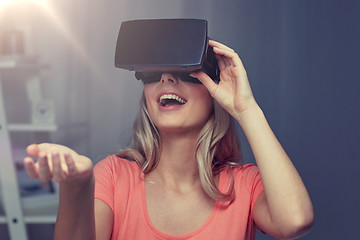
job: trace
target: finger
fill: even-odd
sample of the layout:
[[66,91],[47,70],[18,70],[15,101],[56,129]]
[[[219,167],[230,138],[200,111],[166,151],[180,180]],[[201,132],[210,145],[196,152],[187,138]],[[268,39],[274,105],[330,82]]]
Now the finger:
[[233,63],[232,59],[229,58],[225,56],[220,56],[222,59],[224,63],[225,67],[234,67],[235,65]]
[[66,164],[67,164],[68,170],[70,176],[74,176],[78,173],[78,169],[77,168],[75,162],[72,157],[69,153],[65,153],[64,155]]
[[237,53],[233,51],[230,51],[226,49],[222,49],[220,48],[214,47],[214,52],[219,55],[225,57],[230,60],[234,63],[241,61]]
[[54,150],[54,148],[55,144],[43,143],[39,144],[33,144],[29,145],[26,149],[27,153],[32,157],[38,157],[40,152],[42,151],[45,152],[50,152]]
[[231,52],[227,50],[216,48],[214,48],[214,52],[219,55],[227,58],[229,60],[224,60],[226,65],[229,66],[231,66],[240,69],[240,71],[241,73],[246,75],[246,72],[243,64],[240,58],[236,52]]
[[32,178],[39,178],[38,171],[32,158],[28,157],[26,157],[23,162],[24,164],[25,169],[28,175]]
[[53,166],[53,177],[54,181],[59,182],[65,179],[66,175],[67,175],[62,167],[61,160],[60,158],[59,153],[54,153],[52,158]]
[[218,60],[218,64],[219,64],[219,60],[223,62],[219,67],[220,71],[228,67],[230,67],[239,68],[241,72],[245,72],[245,70],[240,58],[237,53],[232,50],[223,49],[215,47],[214,48],[214,52],[216,55]]
[[33,144],[29,145],[26,149],[27,153],[32,157],[38,157],[38,155],[40,151],[40,150],[37,144]]
[[48,163],[49,159],[47,155],[43,152],[40,152],[39,154],[38,161],[39,171],[38,169],[39,178],[43,180],[49,180],[52,178],[52,174]]
[[217,60],[218,66],[220,71],[224,69],[227,65],[224,60],[224,57],[217,54],[215,54],[215,56]]
[[213,96],[218,86],[207,74],[201,71],[197,71],[199,72],[193,72],[189,75],[191,76],[198,79],[208,90],[211,95]]
[[234,50],[227,46],[221,43],[214,40],[209,40],[209,45],[213,47],[216,47],[221,49],[225,49],[232,52],[236,52]]
[[[243,63],[238,55],[234,50],[227,46],[219,42],[213,40],[209,40],[209,45],[212,46],[217,58],[220,70],[223,69],[228,66],[236,67],[240,66],[239,67],[244,69]],[[226,59],[218,57],[218,55],[221,55],[227,58],[229,59]],[[219,60],[220,58],[220,62],[224,62],[219,64]]]

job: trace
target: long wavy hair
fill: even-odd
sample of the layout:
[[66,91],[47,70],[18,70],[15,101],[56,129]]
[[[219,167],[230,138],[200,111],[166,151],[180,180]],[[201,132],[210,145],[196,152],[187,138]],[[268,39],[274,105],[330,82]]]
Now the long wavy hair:
[[[233,118],[222,108],[218,105],[217,101],[213,101],[214,110],[206,123],[200,132],[194,154],[197,160],[198,171],[203,189],[212,199],[223,201],[231,201],[234,197],[234,181],[231,168],[242,163],[242,157],[240,149],[240,143]],[[146,105],[146,101],[143,93],[140,103],[140,110],[134,124],[134,135],[133,135],[130,148],[120,151],[118,156],[132,161],[136,161],[144,174],[148,173],[155,169],[160,160],[161,146],[161,138],[156,126],[153,123],[150,117]],[[221,192],[216,185],[215,180],[215,176],[225,169],[228,169],[231,177],[231,182],[227,192]]]

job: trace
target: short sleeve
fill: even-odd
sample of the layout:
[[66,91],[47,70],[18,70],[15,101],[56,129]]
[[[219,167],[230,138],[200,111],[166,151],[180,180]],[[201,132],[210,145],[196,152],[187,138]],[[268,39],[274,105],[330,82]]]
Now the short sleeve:
[[107,158],[97,163],[94,168],[95,184],[95,199],[98,199],[104,201],[114,212],[114,190],[115,186],[114,180],[113,165],[110,157],[107,157]]
[[242,174],[239,174],[239,178],[237,180],[239,185],[241,184],[239,181],[243,182],[246,186],[249,197],[248,199],[249,203],[248,202],[250,209],[249,222],[253,223],[253,209],[257,199],[264,190],[259,171],[257,167],[255,165],[251,164],[246,164],[244,165],[238,169]]
[[264,190],[260,175],[260,174],[257,168],[256,167],[256,172],[253,178],[252,183],[251,190],[252,200],[251,204],[251,208],[252,210],[254,206],[256,201],[260,195]]
[[258,168],[254,165],[250,164],[249,167],[246,172],[246,176],[250,193],[250,216],[249,223],[256,227],[254,222],[253,215],[253,210],[256,202],[261,193],[265,190],[263,186]]

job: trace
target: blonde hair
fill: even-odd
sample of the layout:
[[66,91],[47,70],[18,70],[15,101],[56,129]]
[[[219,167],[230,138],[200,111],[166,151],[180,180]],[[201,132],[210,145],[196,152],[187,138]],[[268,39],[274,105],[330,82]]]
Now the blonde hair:
[[[228,201],[234,199],[234,182],[231,169],[234,166],[239,164],[242,160],[240,149],[240,143],[233,118],[214,101],[214,111],[200,133],[198,139],[194,154],[197,160],[198,171],[203,189],[212,199],[223,201]],[[132,161],[136,161],[144,174],[151,172],[158,165],[161,148],[161,141],[159,133],[152,121],[147,110],[145,97],[143,95],[140,102],[140,110],[134,124],[134,133],[130,148],[120,151],[118,156]],[[215,184],[214,177],[225,169],[228,169],[231,177],[231,182],[227,192],[221,192]]]

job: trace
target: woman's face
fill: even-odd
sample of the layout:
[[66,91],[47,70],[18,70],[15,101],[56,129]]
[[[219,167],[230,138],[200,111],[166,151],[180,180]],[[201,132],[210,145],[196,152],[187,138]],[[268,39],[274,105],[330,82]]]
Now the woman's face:
[[212,98],[207,89],[202,84],[198,84],[182,81],[176,76],[169,73],[162,73],[160,81],[154,83],[146,84],[144,91],[148,111],[153,122],[160,132],[170,132],[177,133],[196,130],[200,131],[207,121],[213,110],[213,103]]

